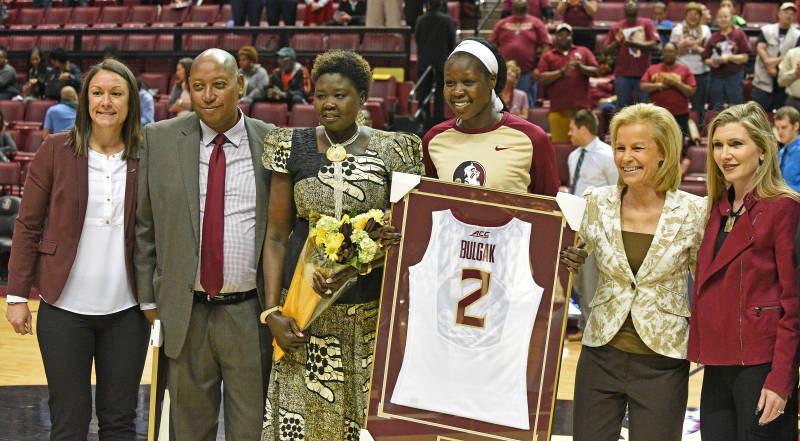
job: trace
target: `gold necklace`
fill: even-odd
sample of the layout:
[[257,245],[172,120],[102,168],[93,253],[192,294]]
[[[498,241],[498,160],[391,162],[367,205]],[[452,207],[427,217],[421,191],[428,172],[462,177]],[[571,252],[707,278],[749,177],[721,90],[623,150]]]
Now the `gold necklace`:
[[358,138],[359,130],[357,126],[355,133],[347,140],[341,143],[334,143],[329,136],[326,128],[323,128],[324,134],[329,144],[329,147],[326,152],[326,158],[332,162],[341,162],[346,158],[347,154],[345,147],[353,143]]

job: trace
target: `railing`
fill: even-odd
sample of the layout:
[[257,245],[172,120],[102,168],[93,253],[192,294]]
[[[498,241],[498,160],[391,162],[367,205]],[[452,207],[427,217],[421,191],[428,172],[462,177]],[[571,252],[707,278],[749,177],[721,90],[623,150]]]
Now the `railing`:
[[431,116],[424,110],[429,108],[429,103],[435,92],[435,82],[433,76],[435,75],[435,71],[432,66],[429,65],[414,85],[409,95],[408,102],[408,109],[412,109],[412,101],[416,98],[417,92],[422,83],[429,75],[432,86],[427,96],[421,101],[418,98],[418,108],[412,115],[409,111],[409,117],[412,122],[417,121],[422,113],[428,118]]
[[[382,27],[378,28],[358,27],[316,27],[294,26],[266,27],[209,27],[200,28],[184,27],[158,28],[106,28],[62,29],[0,30],[0,37],[51,35],[64,35],[74,37],[72,48],[66,48],[71,58],[78,59],[100,57],[104,54],[102,50],[90,51],[83,50],[83,37],[103,35],[140,35],[144,34],[159,35],[168,34],[174,36],[172,50],[148,51],[127,51],[118,46],[118,55],[123,58],[150,57],[178,58],[197,55],[201,50],[185,50],[183,45],[184,35],[193,34],[220,34],[251,35],[254,43],[259,35],[278,35],[272,46],[264,48],[259,48],[265,57],[273,56],[275,50],[282,46],[288,46],[292,36],[299,34],[359,34],[362,38],[366,34],[398,34],[403,41],[402,49],[395,51],[362,51],[352,47],[367,58],[402,60],[406,78],[410,77],[411,33],[410,27]],[[306,50],[295,48],[298,58],[308,58],[316,56],[322,50]],[[27,51],[16,51],[10,50],[8,54],[10,58],[22,56],[27,58]]]
[[[500,6],[503,0],[497,0],[492,6],[489,12],[484,16],[482,18],[479,23],[477,23],[475,28],[474,35],[477,37],[485,25],[496,10],[498,6]],[[476,9],[479,8],[479,3],[480,2],[476,1]]]

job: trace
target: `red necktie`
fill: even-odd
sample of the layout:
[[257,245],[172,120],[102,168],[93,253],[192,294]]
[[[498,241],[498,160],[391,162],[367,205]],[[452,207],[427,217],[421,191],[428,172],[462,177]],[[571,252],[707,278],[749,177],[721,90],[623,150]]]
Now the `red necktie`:
[[214,147],[209,160],[207,187],[203,223],[201,257],[201,284],[207,295],[213,297],[219,294],[223,284],[223,250],[224,228],[224,201],[225,189],[226,161],[223,144],[228,141],[224,134],[218,133],[214,139]]

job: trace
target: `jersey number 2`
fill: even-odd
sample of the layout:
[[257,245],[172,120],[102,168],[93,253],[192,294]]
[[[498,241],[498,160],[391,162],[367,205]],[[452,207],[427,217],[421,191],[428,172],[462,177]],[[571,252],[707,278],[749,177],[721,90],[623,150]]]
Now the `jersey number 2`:
[[457,304],[456,320],[456,324],[473,327],[483,328],[485,324],[485,314],[482,318],[466,314],[466,308],[479,300],[488,294],[491,280],[491,272],[473,268],[464,268],[461,272],[461,281],[472,280],[476,280],[480,281],[480,286],[474,291],[460,299]]

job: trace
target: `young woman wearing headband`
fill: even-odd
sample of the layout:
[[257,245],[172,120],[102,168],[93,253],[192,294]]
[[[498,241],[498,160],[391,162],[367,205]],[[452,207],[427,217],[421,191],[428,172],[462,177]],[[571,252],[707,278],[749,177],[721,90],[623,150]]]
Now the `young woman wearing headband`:
[[451,181],[512,191],[533,193],[554,196],[558,187],[557,169],[554,149],[547,135],[541,128],[506,111],[503,103],[498,97],[506,83],[506,63],[497,49],[484,39],[468,39],[458,45],[445,62],[443,97],[457,117],[432,128],[423,138],[423,148],[426,176]]

